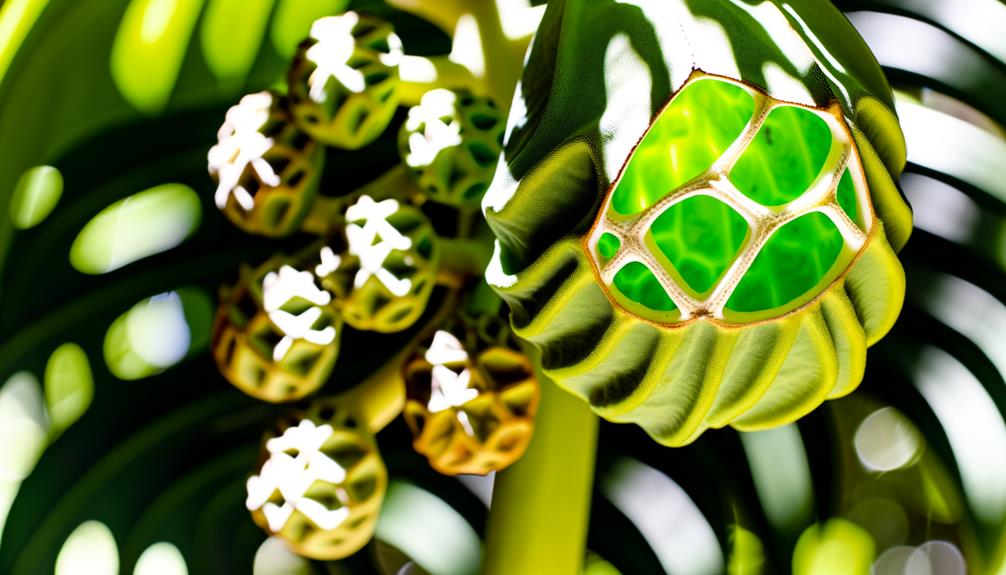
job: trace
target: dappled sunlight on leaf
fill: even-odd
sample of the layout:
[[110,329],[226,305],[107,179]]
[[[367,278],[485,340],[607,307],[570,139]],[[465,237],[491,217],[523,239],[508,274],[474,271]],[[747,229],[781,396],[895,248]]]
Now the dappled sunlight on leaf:
[[253,569],[253,575],[310,575],[312,571],[309,562],[304,558],[292,552],[283,540],[277,537],[271,537],[262,542],[255,554]]
[[2,534],[7,515],[17,493],[21,482],[33,469],[46,444],[47,424],[41,390],[37,379],[28,372],[18,372],[11,376],[0,388],[0,534]]
[[236,91],[250,71],[258,54],[275,0],[210,0],[201,25],[200,34],[201,46],[207,65],[211,71],[229,91]]
[[867,532],[850,522],[839,519],[832,519],[822,524],[814,524],[805,531],[797,544],[793,558],[793,575],[868,575],[875,553],[875,545]]
[[212,304],[205,293],[191,289],[184,289],[152,297],[139,303],[114,321],[106,334],[104,348],[105,360],[111,372],[117,377],[124,380],[134,380],[148,377],[176,364],[189,354],[205,348],[212,315]]
[[123,97],[139,110],[148,113],[159,113],[167,104],[176,83],[184,58],[189,46],[189,41],[203,4],[203,0],[132,0],[124,15],[116,36],[110,63],[112,77]]
[[15,227],[21,229],[27,229],[35,226],[42,222],[51,212],[55,207],[61,196],[63,188],[63,181],[62,176],[58,170],[50,166],[38,166],[23,173],[14,190],[10,207],[10,214]]
[[57,348],[49,358],[45,372],[45,396],[53,434],[61,433],[80,418],[91,404],[93,393],[93,378],[87,356],[81,347],[74,343],[66,343]]
[[952,356],[940,349],[926,346],[915,365],[907,368],[915,372],[915,384],[943,426],[961,472],[963,486],[974,513],[991,525],[1001,524],[1006,513],[1006,483],[1002,479],[1006,474],[1006,458],[1002,457],[1006,450],[1006,423],[980,382]]
[[697,575],[712,575],[724,572],[724,555],[708,521],[683,489],[669,477],[649,466],[629,458],[622,458],[601,482],[600,489],[635,525],[647,540],[668,573],[685,573]]
[[437,496],[419,487],[403,481],[390,481],[376,532],[376,538],[404,552],[426,571],[443,575],[473,573],[481,561],[482,545],[478,535],[469,523],[449,505]]
[[138,193],[113,203],[91,219],[78,234],[70,251],[70,263],[79,271],[90,274],[100,274],[113,271],[143,258],[174,248],[194,233],[201,220],[201,205],[195,192],[187,186],[180,184],[165,184]]
[[188,575],[188,570],[184,558],[176,546],[166,542],[159,542],[148,547],[140,556],[133,571],[133,575]]
[[35,377],[26,372],[19,372],[10,377],[0,390],[0,425],[3,429],[3,448],[0,460],[0,481],[20,481],[30,473],[45,445],[48,426],[40,385]]
[[795,425],[788,425],[769,430],[740,434],[759,498],[769,520],[778,528],[787,529],[799,528],[810,519],[814,503],[814,494],[807,456],[799,430]]
[[119,568],[119,559],[115,538],[107,526],[101,522],[92,520],[81,524],[68,536],[59,552],[56,560],[55,575],[117,575]]
[[320,17],[336,14],[346,9],[349,4],[349,0],[277,0],[270,36],[274,48],[282,57],[287,59],[293,56],[298,44],[306,37],[313,22]]

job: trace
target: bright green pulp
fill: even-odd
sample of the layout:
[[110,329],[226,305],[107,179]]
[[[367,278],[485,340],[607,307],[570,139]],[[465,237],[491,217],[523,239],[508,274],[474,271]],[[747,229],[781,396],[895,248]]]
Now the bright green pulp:
[[676,306],[667,294],[651,270],[645,265],[639,262],[631,262],[620,269],[615,276],[613,282],[616,288],[631,300],[641,304],[653,310],[667,312],[675,310]]
[[761,250],[727,302],[727,309],[742,312],[755,312],[785,305],[812,289],[828,272],[840,253],[844,244],[841,233],[827,216],[817,211],[803,216],[779,228]]
[[609,260],[613,258],[619,249],[621,242],[617,237],[609,233],[605,233],[599,238],[598,245],[598,252],[604,260]]
[[849,218],[861,228],[858,218],[858,209],[854,183],[851,175],[847,169],[843,174],[839,183],[836,194],[839,205]]
[[651,226],[651,232],[657,246],[677,270],[687,284],[697,293],[703,293],[711,289],[736,256],[748,232],[747,222],[735,211],[720,201],[709,196],[695,196],[673,205],[661,214]]
[[618,214],[633,215],[655,204],[677,188],[708,170],[713,164],[741,134],[753,114],[754,102],[752,95],[739,86],[716,80],[702,79],[687,85],[662,111],[634,152],[613,193],[612,206]]
[[818,176],[827,158],[831,145],[831,132],[826,122],[814,113],[801,108],[784,106],[772,110],[749,145],[730,172],[730,181],[743,193],[755,201],[766,206],[779,206],[794,200],[806,191]]
[[[720,80],[704,78],[689,83],[662,111],[631,156],[612,194],[611,206],[616,214],[635,215],[649,208],[710,169],[745,130],[754,112],[754,97],[746,88]],[[771,111],[728,175],[730,180],[744,195],[765,206],[781,206],[798,198],[810,188],[825,168],[832,148],[832,132],[827,122],[811,110],[782,104]],[[731,205],[710,195],[698,195],[672,204],[654,219],[648,232],[648,243],[673,277],[681,277],[684,289],[700,299],[712,291],[741,252],[749,232],[749,224]],[[832,268],[845,243],[836,225],[822,212],[803,215],[774,232],[739,283],[725,307],[730,312],[758,312],[785,306],[817,286]],[[659,313],[677,309],[649,267],[637,261],[624,265],[614,276],[613,286],[627,298]],[[862,229],[855,184],[848,169],[843,172],[836,193],[837,204]],[[596,248],[604,266],[623,247],[613,233],[601,233]]]

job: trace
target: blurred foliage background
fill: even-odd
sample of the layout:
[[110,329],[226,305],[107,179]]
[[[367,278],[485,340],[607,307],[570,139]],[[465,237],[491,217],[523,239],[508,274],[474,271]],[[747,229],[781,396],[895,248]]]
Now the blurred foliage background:
[[[252,524],[244,507],[244,482],[255,464],[262,431],[283,409],[255,402],[221,379],[206,349],[217,288],[235,277],[238,266],[302,244],[259,239],[241,233],[216,212],[204,161],[224,112],[241,94],[276,84],[313,19],[345,9],[347,0],[8,0],[0,6],[0,207],[0,317],[0,573],[477,573],[493,479],[438,476],[411,447],[411,436],[401,419],[377,436],[392,480],[375,542],[346,561],[321,565],[291,555]],[[845,0],[836,2],[865,37],[895,87],[910,157],[901,185],[913,207],[917,229],[902,256],[908,277],[908,303],[893,333],[870,351],[865,382],[851,397],[828,403],[795,425],[757,433],[714,430],[684,449],[663,449],[635,427],[601,424],[585,573],[747,574],[751,573],[1006,574],[1006,181],[1000,175],[1006,156],[1006,5],[998,0]],[[328,151],[325,185],[356,187],[398,162],[393,132],[361,151]],[[373,0],[352,1],[352,6],[392,20],[410,55],[449,53],[452,40],[434,25]],[[334,388],[347,387],[381,365],[391,341],[355,332],[345,339]]]

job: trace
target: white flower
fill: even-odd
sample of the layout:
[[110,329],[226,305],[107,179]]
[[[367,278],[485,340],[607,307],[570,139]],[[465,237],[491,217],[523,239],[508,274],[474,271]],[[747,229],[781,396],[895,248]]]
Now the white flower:
[[244,96],[239,103],[228,110],[224,122],[218,131],[218,144],[212,147],[208,154],[208,167],[211,174],[216,174],[218,185],[215,194],[215,203],[220,210],[226,207],[229,198],[232,193],[239,204],[245,211],[251,211],[255,204],[251,194],[239,183],[246,170],[251,167],[265,185],[278,186],[281,180],[271,166],[263,157],[273,146],[273,140],[262,134],[260,130],[269,119],[273,97],[268,91]]
[[406,295],[411,288],[411,280],[398,278],[382,266],[393,250],[404,251],[410,249],[412,245],[411,240],[399,232],[387,219],[399,209],[398,201],[391,199],[375,202],[371,197],[363,195],[358,202],[347,209],[346,218],[349,223],[346,229],[349,254],[359,257],[360,267],[354,278],[354,288],[361,288],[370,277],[376,277],[392,294],[400,297]]
[[[265,444],[270,456],[263,466],[259,475],[252,476],[247,482],[246,507],[251,511],[262,509],[271,530],[275,532],[281,531],[294,511],[298,510],[323,530],[335,529],[349,516],[348,495],[339,485],[346,480],[346,471],[336,462],[322,452],[321,448],[334,431],[329,424],[317,426],[309,420],[302,420],[297,427],[288,428],[281,437],[271,439]],[[333,484],[336,495],[343,505],[337,509],[330,509],[305,495],[309,488],[318,480]],[[284,501],[279,505],[269,501],[278,490]]]
[[464,349],[461,343],[455,336],[444,330],[438,330],[434,335],[432,342],[424,357],[427,361],[433,365],[444,365],[454,363],[461,363],[465,362],[469,359],[469,355]]
[[[427,406],[430,412],[434,413],[461,406],[480,395],[478,390],[469,387],[471,380],[471,371],[466,367],[459,373],[450,368],[446,364],[467,362],[469,357],[459,340],[449,332],[438,330],[429,349],[425,355],[426,360],[433,364],[431,397]],[[461,423],[467,423],[467,417]],[[470,425],[465,427],[470,430]]]
[[[313,275],[309,272],[301,272],[290,266],[285,265],[280,268],[279,273],[269,272],[262,281],[263,306],[270,319],[284,335],[274,348],[273,359],[278,362],[284,358],[295,340],[302,339],[318,345],[327,345],[334,341],[337,332],[332,325],[320,330],[313,329],[313,325],[323,315],[319,306],[328,305],[331,301],[331,295],[317,286]],[[315,305],[296,315],[283,310],[282,307],[295,297],[299,297]]]
[[341,258],[328,246],[323,246],[320,251],[320,262],[315,268],[315,274],[321,278],[335,272],[341,264]]
[[352,33],[353,29],[359,21],[359,16],[354,12],[348,12],[340,16],[334,16],[318,19],[313,24],[309,35],[317,42],[306,51],[306,58],[317,66],[308,79],[310,89],[309,94],[312,100],[318,103],[324,103],[327,97],[326,86],[330,78],[334,78],[349,91],[356,93],[362,93],[366,86],[364,74],[348,65],[354,53],[356,46],[356,40]]
[[[430,165],[442,150],[462,144],[461,127],[455,105],[456,95],[447,89],[435,89],[424,94],[419,104],[410,109],[406,122],[406,129],[412,132],[408,140],[408,151],[404,160],[410,167],[417,168]],[[423,133],[417,132],[422,125]],[[444,118],[450,119],[445,123]]]
[[432,374],[432,391],[430,400],[427,407],[431,413],[443,411],[453,407],[460,407],[472,399],[476,398],[479,394],[477,389],[469,388],[471,373],[469,369],[465,367],[459,374],[447,367],[438,365],[433,367]]

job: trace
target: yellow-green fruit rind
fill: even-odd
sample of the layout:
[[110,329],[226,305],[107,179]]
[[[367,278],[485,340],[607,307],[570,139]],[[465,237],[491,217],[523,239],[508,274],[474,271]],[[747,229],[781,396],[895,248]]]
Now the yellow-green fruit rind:
[[[659,326],[640,319],[608,300],[597,284],[577,242],[568,240],[555,244],[526,271],[522,281],[498,291],[512,308],[515,333],[541,348],[544,373],[589,403],[598,414],[612,421],[638,423],[658,441],[672,447],[693,441],[704,429],[730,425],[745,430],[761,429],[792,422],[818,406],[823,400],[848,394],[861,381],[867,342],[882,337],[893,324],[902,301],[904,274],[878,222],[857,262],[810,305],[779,319],[743,327],[696,321],[673,327]],[[559,268],[567,271],[562,280],[549,282],[547,277]],[[877,301],[873,296],[879,284],[890,297]],[[538,289],[520,289],[534,282]],[[549,303],[539,308],[540,297]]]
[[212,342],[212,354],[222,375],[232,384],[245,393],[260,400],[276,403],[296,401],[320,389],[328,380],[337,358],[342,327],[341,317],[329,306],[319,306],[321,313],[314,326],[320,329],[332,327],[335,332],[332,341],[326,344],[317,344],[305,339],[295,339],[280,361],[273,358],[275,348],[285,335],[265,310],[263,304],[263,282],[268,274],[276,272],[289,263],[286,258],[276,257],[256,268],[244,267],[237,283],[233,287],[221,289],[220,304],[214,323]]
[[[510,306],[515,333],[540,348],[544,372],[609,420],[638,423],[660,443],[679,446],[695,439],[705,428],[729,426],[758,430],[796,420],[826,400],[850,393],[862,380],[866,350],[889,330],[901,309],[905,277],[896,255],[911,232],[911,213],[894,180],[904,165],[904,140],[892,109],[890,92],[873,57],[851,27],[839,18],[837,29],[816,35],[817,18],[806,14],[809,3],[764,2],[756,7],[738,0],[674,0],[645,7],[580,0],[551,1],[530,55],[509,123],[504,158],[482,207],[498,241],[486,278]],[[845,148],[858,199],[852,224],[840,228],[846,248],[816,286],[776,312],[717,314],[715,308],[691,315],[651,308],[646,313],[612,286],[602,267],[627,249],[639,251],[641,243],[629,232],[630,214],[612,216],[613,222],[627,222],[602,246],[599,241],[608,228],[593,228],[626,161],[668,99],[694,79],[711,78],[757,89],[772,108],[788,102],[829,119],[835,141]],[[734,49],[745,38],[744,52]],[[693,113],[715,113],[698,107]]]
[[[872,204],[878,218],[884,222],[889,243],[895,252],[899,251],[907,242],[912,230],[912,212],[895,182],[895,175],[901,173],[888,170],[871,141],[857,125],[851,124],[853,138],[860,156],[871,197]],[[887,121],[893,122],[885,131],[895,128],[899,128],[897,134],[901,133],[896,118],[883,115]]]
[[310,35],[298,48],[288,74],[289,95],[293,117],[302,128],[321,143],[344,149],[358,149],[372,142],[388,127],[399,101],[399,84],[398,65],[402,55],[401,42],[390,23],[376,17],[347,12],[341,15],[325,17],[314,22]]
[[[283,419],[264,438],[263,445],[271,439],[282,436],[286,430],[306,420],[318,425],[330,425],[333,431],[320,448],[320,452],[334,461],[345,470],[345,479],[337,485],[318,480],[307,489],[306,496],[318,502],[336,501],[350,511],[348,515],[335,529],[322,529],[300,510],[295,510],[280,530],[273,532],[262,509],[252,511],[252,519],[269,534],[283,539],[297,554],[314,559],[328,561],[342,559],[356,553],[372,539],[388,485],[388,473],[373,435],[367,429],[366,422],[358,421],[355,415],[336,399],[327,398],[315,401],[305,409],[298,411]],[[264,463],[268,456],[264,449],[259,466]],[[282,497],[278,490],[274,495],[279,503]]]

